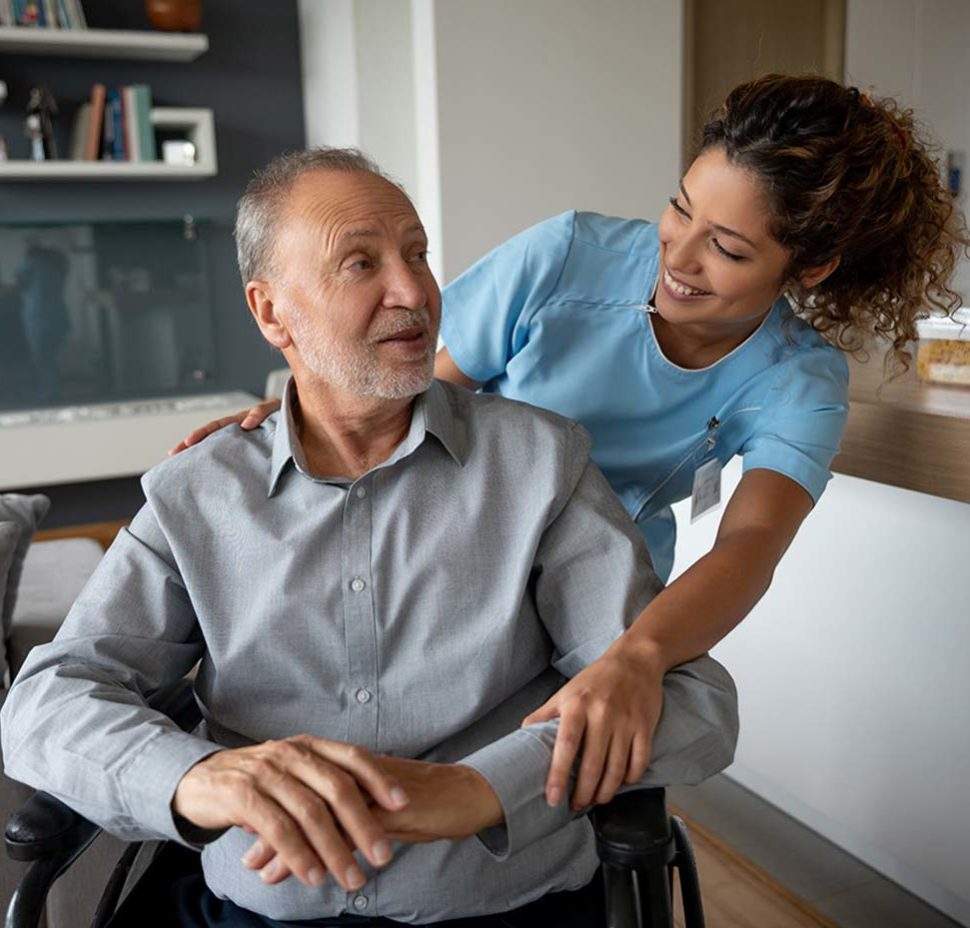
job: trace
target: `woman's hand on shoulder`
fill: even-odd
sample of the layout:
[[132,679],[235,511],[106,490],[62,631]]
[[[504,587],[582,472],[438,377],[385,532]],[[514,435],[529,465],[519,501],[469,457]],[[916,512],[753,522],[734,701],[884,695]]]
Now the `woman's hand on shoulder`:
[[641,779],[649,764],[653,734],[660,717],[663,699],[663,669],[659,660],[649,655],[626,651],[618,642],[601,657],[580,672],[542,706],[521,723],[527,725],[559,718],[560,723],[546,786],[546,798],[550,805],[558,805],[566,794],[573,765],[581,751],[581,760],[570,806],[576,811],[591,805],[609,802],[623,783],[631,784]]
[[272,399],[256,405],[233,415],[214,420],[193,431],[177,445],[168,451],[168,455],[174,455],[201,441],[209,435],[225,427],[236,424],[247,430],[255,429],[271,414],[280,408],[282,402],[278,399]]

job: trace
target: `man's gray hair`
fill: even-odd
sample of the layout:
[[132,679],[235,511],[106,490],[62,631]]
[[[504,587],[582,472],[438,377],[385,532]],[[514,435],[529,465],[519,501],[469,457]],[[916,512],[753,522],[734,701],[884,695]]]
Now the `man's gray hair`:
[[235,232],[238,264],[243,284],[262,278],[271,271],[277,225],[291,190],[298,178],[309,171],[320,170],[369,173],[400,186],[383,172],[373,161],[356,148],[341,148],[319,147],[313,149],[293,151],[279,156],[253,175],[237,205]]

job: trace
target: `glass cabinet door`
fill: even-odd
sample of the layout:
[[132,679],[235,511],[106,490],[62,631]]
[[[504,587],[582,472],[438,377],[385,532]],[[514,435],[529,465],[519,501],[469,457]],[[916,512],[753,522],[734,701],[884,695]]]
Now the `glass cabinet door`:
[[0,409],[21,409],[197,393],[209,390],[215,363],[205,243],[205,226],[189,220],[171,221],[45,225],[0,225]]

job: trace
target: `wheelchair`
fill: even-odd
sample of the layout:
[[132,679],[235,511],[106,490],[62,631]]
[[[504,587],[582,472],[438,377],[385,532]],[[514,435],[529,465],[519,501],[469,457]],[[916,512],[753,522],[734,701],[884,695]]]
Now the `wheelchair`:
[[[695,860],[683,821],[667,813],[663,788],[629,791],[590,811],[606,902],[607,925],[589,928],[673,928],[674,875],[678,877],[686,928],[703,928],[704,921]],[[5,928],[38,928],[50,888],[95,839],[102,830],[47,793],[37,791],[8,821],[4,836],[7,853],[14,861],[31,862],[12,898],[6,914]],[[182,680],[151,695],[149,705],[173,719],[183,730],[192,731],[202,719],[189,681]],[[112,872],[95,913],[91,928],[104,928],[114,914],[141,843],[130,843]]]

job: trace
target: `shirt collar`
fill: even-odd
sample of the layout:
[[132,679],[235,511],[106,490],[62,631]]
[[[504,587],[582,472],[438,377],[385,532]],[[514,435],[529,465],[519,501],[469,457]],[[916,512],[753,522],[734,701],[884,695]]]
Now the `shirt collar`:
[[[413,409],[411,425],[408,434],[391,456],[382,466],[392,463],[413,452],[422,444],[427,433],[433,434],[459,466],[463,465],[467,455],[468,441],[466,422],[459,416],[451,401],[447,388],[437,381],[433,381],[428,390],[416,397]],[[292,375],[285,386],[273,441],[267,496],[273,497],[286,466],[291,460],[302,473],[310,473],[297,435],[292,408],[295,391],[295,384]]]

